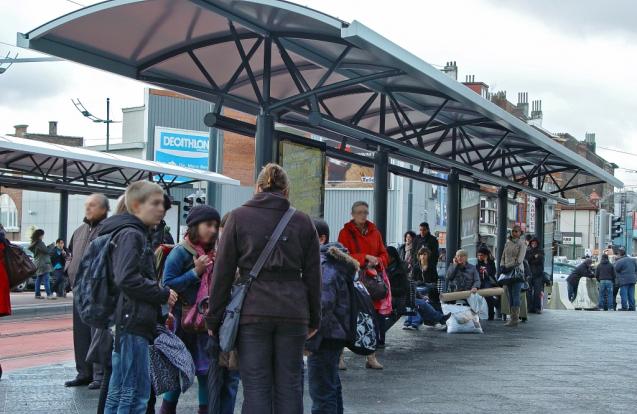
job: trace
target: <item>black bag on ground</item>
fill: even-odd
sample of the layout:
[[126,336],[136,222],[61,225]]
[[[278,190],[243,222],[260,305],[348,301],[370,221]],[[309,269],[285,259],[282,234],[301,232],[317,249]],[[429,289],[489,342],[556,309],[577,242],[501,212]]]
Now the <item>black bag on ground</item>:
[[118,290],[114,283],[110,258],[112,239],[115,233],[98,236],[89,245],[81,260],[76,279],[76,284],[73,290],[74,304],[82,321],[93,328],[105,329],[109,327],[117,302]]
[[346,346],[354,353],[360,355],[369,355],[375,352],[377,344],[376,337],[376,330],[379,328],[376,326],[375,311],[372,300],[364,287],[356,283],[350,284],[351,322],[352,331],[350,336],[353,340]]

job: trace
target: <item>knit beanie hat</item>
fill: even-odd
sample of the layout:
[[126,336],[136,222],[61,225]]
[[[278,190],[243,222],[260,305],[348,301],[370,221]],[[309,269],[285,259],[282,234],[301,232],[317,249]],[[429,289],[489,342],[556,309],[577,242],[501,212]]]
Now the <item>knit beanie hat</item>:
[[193,226],[206,221],[211,221],[215,220],[218,224],[220,221],[220,215],[218,211],[214,208],[210,206],[206,205],[197,205],[190,210],[186,219],[186,224],[189,226]]

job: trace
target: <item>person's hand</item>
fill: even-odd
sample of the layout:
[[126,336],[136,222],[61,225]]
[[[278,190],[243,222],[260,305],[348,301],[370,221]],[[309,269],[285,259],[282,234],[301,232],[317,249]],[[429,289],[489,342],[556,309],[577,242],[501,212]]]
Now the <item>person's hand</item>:
[[213,338],[215,337],[215,336],[212,330],[209,330],[207,331],[209,336]]
[[478,289],[474,287],[471,289],[471,293],[476,293]]
[[538,258],[539,256],[539,254],[535,254],[535,258]]
[[175,319],[173,314],[172,313],[168,313],[165,324],[166,328],[172,331],[174,327],[174,323]]
[[168,299],[168,303],[170,306],[174,306],[178,299],[178,294],[174,290],[170,289],[169,297]]
[[369,263],[375,267],[376,266],[379,264],[379,261],[377,257],[370,255],[366,255],[366,259]]
[[311,329],[308,331],[307,338],[305,339],[310,339],[316,334],[318,330],[316,329]]
[[455,256],[453,259],[453,263],[457,265],[458,264],[457,259]]
[[192,260],[194,260],[195,267],[195,271],[199,277],[200,276],[201,276],[211,262],[210,258],[206,255],[202,255]]

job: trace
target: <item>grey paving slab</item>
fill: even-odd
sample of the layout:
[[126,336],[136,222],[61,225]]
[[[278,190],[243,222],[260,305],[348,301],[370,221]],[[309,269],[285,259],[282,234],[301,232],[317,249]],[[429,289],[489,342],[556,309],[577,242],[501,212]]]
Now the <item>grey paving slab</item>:
[[[504,328],[501,322],[484,322],[484,335],[451,335],[433,331],[405,332],[397,325],[387,334],[387,348],[379,353],[379,359],[385,366],[384,371],[369,371],[364,368],[364,358],[346,352],[348,370],[341,372],[347,414],[388,413],[395,414],[446,413],[543,413],[573,414],[592,413],[637,413],[637,380],[635,362],[637,347],[637,313],[619,312],[548,311],[539,316],[532,315],[530,321],[516,329]],[[64,389],[63,381],[73,377],[73,365],[69,363],[7,373],[0,383],[0,414],[42,413],[53,414],[63,413],[84,414],[94,413],[99,392],[86,389]],[[183,395],[178,408],[179,413],[196,413],[196,393],[194,389]],[[306,390],[305,412],[310,412],[311,403]],[[239,396],[238,414],[241,400]]]

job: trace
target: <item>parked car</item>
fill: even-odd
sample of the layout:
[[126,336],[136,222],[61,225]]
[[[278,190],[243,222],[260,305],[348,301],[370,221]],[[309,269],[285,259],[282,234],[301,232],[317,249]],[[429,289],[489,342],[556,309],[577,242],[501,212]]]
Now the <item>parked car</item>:
[[567,278],[575,268],[576,266],[568,263],[558,262],[554,262],[553,273],[553,283],[561,281],[565,283]]
[[[35,276],[33,276],[12,289],[12,291],[17,292],[21,292],[25,290],[34,290],[35,284]],[[30,242],[21,241],[11,242],[18,246],[34,261],[33,253],[27,248],[30,246]]]

